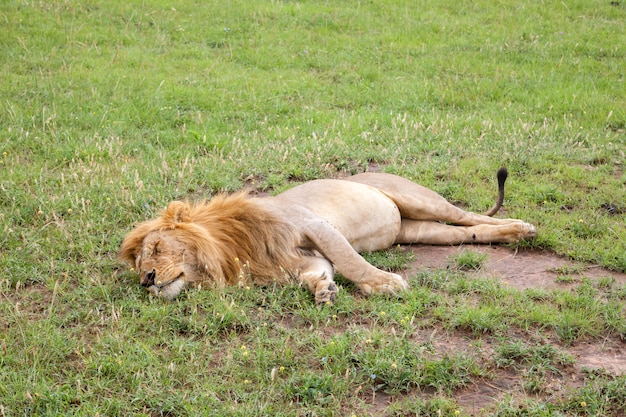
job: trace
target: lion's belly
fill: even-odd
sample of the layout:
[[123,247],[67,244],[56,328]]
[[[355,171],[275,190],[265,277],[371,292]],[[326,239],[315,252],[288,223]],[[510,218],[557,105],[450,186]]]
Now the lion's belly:
[[385,249],[393,244],[400,231],[401,217],[398,209],[392,201],[377,189],[365,185],[339,180],[316,180],[296,187],[283,193],[279,197],[306,207],[316,215],[325,219],[337,228],[347,239],[357,252],[364,252]]
[[401,218],[397,207],[388,199],[375,199],[369,199],[367,206],[360,206],[356,200],[354,205],[347,199],[341,200],[336,207],[340,207],[340,211],[327,211],[325,207],[311,208],[313,212],[329,221],[343,234],[357,252],[365,252],[386,249],[394,243],[400,231]]

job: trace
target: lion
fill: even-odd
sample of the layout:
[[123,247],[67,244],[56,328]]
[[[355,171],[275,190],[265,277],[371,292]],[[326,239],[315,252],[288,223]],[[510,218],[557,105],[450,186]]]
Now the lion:
[[399,176],[383,173],[363,173],[342,179],[319,179],[301,184],[273,197],[253,197],[245,190],[231,195],[219,194],[207,202],[172,201],[158,218],[138,224],[122,241],[119,256],[135,268],[139,275],[140,284],[157,296],[172,301],[186,286],[207,286],[220,287],[248,282],[261,285],[273,283],[301,282],[312,292],[317,303],[334,302],[338,289],[333,277],[337,271],[365,294],[380,293],[395,294],[407,287],[407,282],[398,274],[378,269],[367,262],[359,253],[381,250],[397,244],[457,245],[467,243],[511,243],[536,236],[535,226],[521,220],[492,218],[502,205],[507,171],[503,168],[498,171],[498,200],[486,214],[476,214],[458,208],[433,191]]

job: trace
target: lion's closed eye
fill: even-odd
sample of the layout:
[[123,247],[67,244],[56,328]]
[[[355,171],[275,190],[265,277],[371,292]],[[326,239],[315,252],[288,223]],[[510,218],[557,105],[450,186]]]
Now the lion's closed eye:
[[149,259],[147,258],[153,257],[158,255],[162,252],[162,248],[159,246],[160,240],[153,243],[148,244],[144,246],[141,252],[141,254],[138,258],[138,263],[140,258]]

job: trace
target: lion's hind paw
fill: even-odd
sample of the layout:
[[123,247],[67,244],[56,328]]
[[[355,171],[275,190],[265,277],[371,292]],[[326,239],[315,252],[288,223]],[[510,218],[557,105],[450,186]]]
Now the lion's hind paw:
[[531,239],[537,236],[537,232],[535,226],[531,224],[527,223],[524,222],[522,228],[522,239]]

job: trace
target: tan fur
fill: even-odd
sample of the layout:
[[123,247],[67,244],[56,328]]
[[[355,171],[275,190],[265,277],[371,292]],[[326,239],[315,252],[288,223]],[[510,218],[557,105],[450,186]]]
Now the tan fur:
[[[127,235],[121,246],[120,257],[137,268],[141,283],[158,296],[167,299],[175,298],[186,284],[208,283],[219,286],[250,280],[261,285],[273,282],[284,283],[293,278],[305,283],[314,294],[318,303],[334,301],[337,290],[333,277],[335,269],[366,293],[381,292],[392,293],[406,287],[406,282],[399,275],[379,270],[366,262],[357,252],[383,249],[395,243],[457,244],[465,243],[511,242],[535,236],[534,226],[515,219],[497,219],[464,211],[452,205],[435,193],[408,180],[390,174],[360,174],[344,180],[316,180],[295,187],[275,197],[249,198],[246,192],[217,196],[207,203],[171,202],[159,218],[141,223]],[[458,224],[453,226],[442,222]]]

